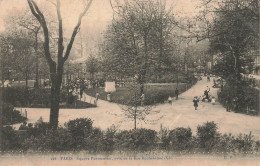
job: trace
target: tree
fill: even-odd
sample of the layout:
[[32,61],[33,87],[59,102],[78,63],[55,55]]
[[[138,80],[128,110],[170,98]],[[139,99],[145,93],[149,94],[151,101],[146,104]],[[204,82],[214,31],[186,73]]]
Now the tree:
[[57,57],[57,61],[54,61],[51,54],[50,49],[50,41],[49,30],[47,25],[46,20],[43,14],[34,0],[27,0],[29,6],[32,13],[40,24],[43,30],[44,36],[44,54],[49,66],[51,83],[52,83],[51,88],[51,95],[50,100],[51,98],[50,119],[50,125],[52,129],[57,129],[58,125],[59,107],[60,95],[60,91],[62,80],[63,70],[64,64],[68,58],[76,36],[79,30],[81,24],[82,18],[86,13],[91,5],[91,4],[93,0],[89,0],[86,4],[86,5],[82,13],[79,15],[77,24],[74,28],[73,32],[68,45],[67,46],[66,50],[64,53],[63,38],[64,40],[63,33],[63,21],[61,15],[60,5],[60,0],[56,0],[56,3],[50,2],[55,5],[58,19],[58,36]]
[[239,0],[231,0],[227,2],[222,2],[219,7],[216,11],[216,18],[212,26],[211,31],[212,36],[210,48],[213,53],[221,53],[217,55],[221,56],[220,57],[218,63],[215,67],[215,71],[220,75],[224,77],[231,84],[237,86],[238,83],[241,82],[241,73],[246,74],[244,73],[251,72],[247,69],[252,69],[254,57],[255,55],[249,52],[254,52],[258,51],[259,35],[259,12],[258,5],[258,1],[254,0],[241,1]]
[[17,21],[18,25],[32,32],[34,37],[34,42],[33,46],[36,58],[36,62],[35,79],[35,88],[38,88],[39,86],[39,58],[38,43],[38,38],[40,31],[41,26],[40,25],[35,19],[30,19],[33,17],[26,17],[28,15],[25,15],[25,17],[20,17],[21,18]]
[[137,78],[137,82],[141,85],[140,88],[141,94],[144,90],[144,85],[146,81],[150,79],[151,76],[155,76],[159,79],[163,72],[168,71],[171,69],[172,56],[175,48],[173,42],[171,34],[175,23],[170,10],[166,11],[166,4],[158,1],[155,2],[151,1],[136,0],[132,1],[126,1],[122,4],[118,2],[114,5],[110,3],[114,11],[114,18],[111,25],[109,26],[105,36],[105,44],[103,56],[105,63],[109,63],[111,65],[107,67],[107,71],[113,73],[117,76],[122,77],[122,72],[130,78]]
[[28,87],[28,80],[30,75],[33,68],[33,59],[31,58],[32,52],[32,48],[33,42],[28,34],[20,32],[15,33],[2,35],[2,42],[1,46],[2,54],[1,53],[2,61],[2,67],[5,78],[6,79],[11,79],[9,72],[12,71],[16,75],[12,77],[14,78],[12,79],[17,78],[19,79],[24,78],[26,83],[26,87]]
[[94,80],[94,75],[98,70],[99,66],[98,68],[99,65],[98,60],[94,55],[93,57],[93,53],[92,55],[91,53],[86,62],[86,71],[89,72],[91,80]]
[[41,39],[42,34],[41,27],[41,26],[37,20],[31,15],[29,10],[25,10],[24,12],[20,13],[20,15],[10,15],[6,21],[6,23],[8,26],[8,31],[12,32],[10,33],[15,33],[18,31],[26,31],[30,36],[33,40],[33,42],[32,46],[34,51],[32,56],[30,57],[35,59],[35,64],[33,70],[35,70],[35,88],[38,88],[39,84],[39,70],[40,68],[44,70],[41,71],[47,71],[45,70],[44,69],[45,64],[46,65],[40,57],[40,54],[42,54],[43,48],[40,46],[38,45],[42,42]]

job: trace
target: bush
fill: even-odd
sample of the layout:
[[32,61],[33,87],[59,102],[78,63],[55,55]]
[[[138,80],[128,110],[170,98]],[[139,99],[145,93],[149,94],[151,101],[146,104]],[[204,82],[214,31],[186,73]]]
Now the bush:
[[218,99],[226,108],[228,104],[230,108],[230,109],[236,112],[244,113],[248,113],[248,110],[254,110],[256,111],[255,114],[259,114],[259,108],[258,110],[259,104],[258,100],[259,98],[259,90],[249,86],[248,85],[247,83],[242,81],[238,86],[237,89],[234,89],[234,86],[231,86],[227,84],[224,86],[222,91],[218,93]]
[[86,135],[85,141],[85,145],[84,149],[87,150],[91,151],[89,152],[94,152],[103,151],[103,132],[98,128],[94,128],[90,131],[92,132],[88,135]]
[[72,145],[71,145],[73,141],[71,135],[68,131],[67,129],[59,128],[60,129],[48,131],[48,134],[44,135],[38,135],[37,137],[33,136],[30,137],[25,140],[22,145],[24,150],[41,151],[67,151],[72,149]]
[[234,141],[234,144],[236,148],[239,152],[245,152],[252,151],[253,149],[253,142],[254,144],[253,138],[251,134],[251,132],[249,135],[243,134],[244,135],[240,134]]
[[234,144],[234,140],[235,140],[234,136],[230,134],[225,134],[220,136],[218,141],[215,145],[214,147],[214,151],[219,152],[234,152],[236,148]]
[[197,129],[197,135],[198,143],[200,147],[201,148],[209,152],[210,151],[212,150],[214,146],[218,141],[219,136],[220,136],[218,132],[217,131],[217,125],[213,122],[207,122],[202,125],[203,126],[198,126]]
[[4,126],[1,132],[2,132],[2,143],[1,141],[2,149],[0,149],[4,151],[13,150],[19,150],[21,147],[21,141],[18,134],[15,131],[11,126],[6,126],[5,128]]
[[103,150],[106,152],[109,152],[114,150],[115,148],[115,138],[116,130],[115,126],[111,126],[113,127],[108,128],[106,132],[104,134],[102,142],[103,146]]
[[165,150],[169,150],[170,148],[170,142],[169,133],[170,131],[166,128],[161,128],[161,129],[158,134],[158,136],[160,140],[160,148]]
[[23,117],[20,113],[19,111],[15,110],[13,106],[10,104],[8,104],[4,102],[3,105],[3,115],[2,120],[4,125],[9,125],[17,123],[19,123],[23,122],[27,120],[27,118]]
[[179,151],[180,150],[188,150],[190,147],[190,145],[192,137],[192,133],[190,128],[186,128],[180,127],[170,131],[169,135],[170,145],[171,149]]
[[125,150],[144,151],[150,150],[155,148],[157,139],[156,134],[157,134],[156,131],[148,129],[135,129],[137,130],[123,131],[122,131],[116,134],[115,142],[117,143],[117,148],[121,150],[123,149]]
[[69,121],[66,125],[73,139],[72,144],[73,148],[78,149],[82,149],[86,148],[86,145],[85,138],[91,136],[93,127],[92,128],[92,123],[93,123],[91,119],[87,118],[80,118],[73,120]]

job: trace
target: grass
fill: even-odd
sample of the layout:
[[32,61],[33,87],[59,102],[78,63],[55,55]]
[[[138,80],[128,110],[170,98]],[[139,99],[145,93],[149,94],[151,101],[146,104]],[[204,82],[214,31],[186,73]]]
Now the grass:
[[[78,100],[77,99],[74,103],[73,101],[73,104],[69,104],[65,102],[60,102],[60,108],[65,109],[79,109],[92,108],[97,106],[89,103]],[[34,104],[29,107],[31,108],[50,108],[50,105],[46,106],[47,105],[38,104]]]
[[[169,96],[174,97],[175,95],[175,90],[178,84],[174,83],[157,83],[155,84],[146,84],[144,89],[145,99],[144,103],[147,105],[161,103],[165,102],[168,98]],[[131,98],[133,95],[133,93],[130,86],[126,86],[128,87],[118,87],[116,88],[116,92],[111,93],[111,101],[115,103],[124,104],[128,103],[128,102]],[[107,92],[104,91],[104,88],[91,88],[84,91],[89,95],[95,97],[96,93],[98,92],[100,96],[100,99],[105,100],[106,100]],[[184,92],[185,91],[192,86],[191,85],[191,84],[180,83],[178,86],[179,92],[180,93]]]

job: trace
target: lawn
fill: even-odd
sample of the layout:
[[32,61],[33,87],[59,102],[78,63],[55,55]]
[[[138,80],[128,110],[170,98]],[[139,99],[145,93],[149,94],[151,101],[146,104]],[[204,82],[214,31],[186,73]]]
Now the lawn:
[[[26,92],[25,88],[21,87],[13,87],[9,88],[0,88],[0,93],[4,94],[3,95],[3,101],[16,107],[21,107],[42,108],[50,108],[51,103],[50,98],[50,89],[45,88],[33,89],[29,89],[27,93]],[[76,109],[87,108],[96,107],[95,105],[85,102],[78,100],[77,100],[75,96],[74,99],[73,103],[70,104],[66,101],[68,101],[68,96],[67,91],[63,89],[62,91],[61,89],[60,100],[60,108],[65,108],[72,109],[72,108]]]
[[[174,83],[151,83],[149,84],[145,84],[144,95],[145,93],[145,99],[144,103],[147,105],[161,103],[165,102],[168,98],[169,96],[174,97],[175,95],[175,90],[178,84]],[[127,104],[128,102],[134,94],[131,86],[128,86],[124,87],[118,87],[116,88],[116,92],[111,93],[111,101],[115,103],[123,104]],[[106,100],[107,92],[104,91],[104,88],[91,88],[84,91],[89,95],[95,97],[95,94],[98,92],[100,96],[100,99],[105,100]],[[179,83],[178,87],[179,91],[179,93],[181,93],[185,91],[192,86],[190,85],[192,84]]]

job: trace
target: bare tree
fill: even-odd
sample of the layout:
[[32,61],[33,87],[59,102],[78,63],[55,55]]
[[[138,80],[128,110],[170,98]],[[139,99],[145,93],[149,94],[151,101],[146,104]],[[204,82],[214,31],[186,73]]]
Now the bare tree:
[[52,129],[57,129],[58,123],[59,111],[60,91],[62,80],[63,70],[64,64],[68,58],[74,42],[76,36],[79,30],[83,16],[85,15],[91,5],[93,0],[89,0],[84,8],[84,9],[78,18],[78,21],[74,29],[68,45],[64,54],[63,38],[64,40],[63,33],[63,21],[61,15],[60,4],[60,0],[56,0],[56,3],[52,3],[56,8],[57,15],[58,19],[58,43],[57,62],[53,60],[51,55],[50,48],[50,43],[49,30],[47,25],[46,20],[42,12],[34,0],[27,0],[29,6],[32,13],[36,18],[40,24],[43,30],[44,36],[44,47],[45,57],[48,63],[50,71],[50,77],[52,85],[51,86],[51,97],[50,120],[50,125]]
[[158,115],[159,111],[153,109],[153,106],[147,105],[145,105],[145,96],[141,96],[145,94],[140,94],[140,87],[138,87],[142,85],[132,85],[130,88],[131,93],[131,97],[129,101],[126,103],[125,104],[127,105],[121,106],[121,108],[125,117],[133,121],[134,121],[134,129],[138,128],[137,127],[137,121],[142,121],[146,123],[152,123],[161,119],[164,116],[157,117],[151,120],[148,119],[148,116],[154,115]]

